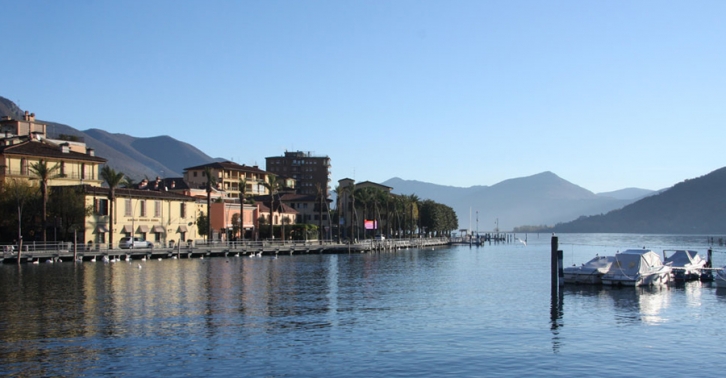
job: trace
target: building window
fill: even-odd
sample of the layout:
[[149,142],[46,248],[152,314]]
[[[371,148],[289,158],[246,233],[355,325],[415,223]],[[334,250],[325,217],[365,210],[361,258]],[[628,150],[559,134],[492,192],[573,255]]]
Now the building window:
[[186,216],[186,203],[181,203],[180,206],[180,218],[185,218]]
[[23,175],[28,175],[28,163],[27,159],[23,158],[21,160],[20,174]]
[[62,161],[60,163],[60,177],[66,177],[65,168],[65,163],[66,162]]
[[86,177],[86,167],[85,163],[82,163],[81,166],[81,179],[85,179]]
[[161,210],[162,206],[161,201],[158,201],[158,200],[154,202],[154,217],[158,218],[161,217]]
[[125,215],[126,217],[130,217],[133,216],[132,210],[132,206],[131,199],[125,199]]
[[96,199],[94,202],[95,207],[94,212],[98,215],[108,215],[108,200],[106,199]]
[[139,200],[139,204],[140,212],[139,216],[143,217],[146,216],[146,205],[145,207],[146,201],[144,200]]

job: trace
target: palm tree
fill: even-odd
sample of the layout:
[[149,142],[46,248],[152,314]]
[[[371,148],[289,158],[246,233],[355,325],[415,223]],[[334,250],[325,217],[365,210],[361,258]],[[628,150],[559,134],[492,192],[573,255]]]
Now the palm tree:
[[109,247],[113,247],[113,238],[114,232],[113,228],[114,214],[115,190],[118,185],[122,182],[124,178],[124,174],[121,172],[117,172],[109,166],[105,165],[102,169],[100,174],[101,178],[105,181],[109,188],[109,197],[108,195],[109,203]]
[[341,196],[342,196],[344,192],[344,188],[339,187],[341,186],[336,186],[333,191],[336,195],[336,202],[337,222],[338,226],[337,227],[337,235],[338,243],[340,242],[341,236],[341,229],[340,218],[342,214],[341,209],[340,202],[341,204]]
[[273,233],[273,221],[272,217],[274,205],[274,196],[279,188],[280,182],[277,177],[278,176],[273,175],[269,175],[267,181],[262,184],[269,190],[270,200],[269,222],[270,224],[270,236],[272,239]]
[[316,185],[317,198],[319,202],[318,204],[319,228],[318,232],[319,234],[319,243],[322,244],[324,239],[323,230],[323,223],[322,216],[324,197],[324,192],[321,185],[318,182]]
[[350,236],[351,245],[352,244],[354,232],[354,226],[357,231],[357,226],[356,221],[357,223],[358,218],[355,201],[356,199],[356,194],[355,185],[350,186],[345,189],[348,191],[351,201],[351,213]]
[[125,188],[130,188],[128,189],[134,188],[134,187],[136,184],[135,180],[129,177],[124,177],[124,178],[120,184],[121,185]]
[[48,186],[49,180],[57,178],[61,176],[61,173],[56,173],[61,167],[56,163],[53,167],[48,167],[47,161],[41,159],[39,162],[30,165],[30,172],[33,173],[40,182],[40,189],[42,197],[42,223],[43,221],[42,238],[43,242],[47,242],[47,213],[48,191]]
[[[239,219],[240,227],[240,237],[244,243],[244,205],[247,199],[246,188],[247,184],[247,180],[242,177],[239,181],[239,187],[240,195],[239,193],[240,207],[240,215]],[[239,174],[242,175],[242,173]]]
[[210,214],[211,206],[211,194],[213,189],[217,183],[216,177],[213,177],[213,173],[210,166],[206,166],[203,173],[206,178],[206,185],[205,185],[207,196],[207,215],[208,219],[207,232],[207,237],[208,243],[212,236],[211,219],[211,212]]
[[415,221],[418,217],[418,206],[420,202],[420,198],[414,194],[410,194],[412,195],[407,196],[407,200],[410,207],[410,211],[411,219],[410,217],[411,225],[410,223],[411,236],[413,236],[413,232],[416,228],[416,223]]

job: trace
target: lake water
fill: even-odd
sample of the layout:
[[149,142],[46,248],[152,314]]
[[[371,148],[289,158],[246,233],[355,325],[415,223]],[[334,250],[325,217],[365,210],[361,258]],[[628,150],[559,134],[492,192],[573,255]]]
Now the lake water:
[[[553,297],[550,287],[550,235],[527,235],[527,243],[403,250],[389,253],[244,257],[105,263],[0,265],[0,374],[30,376],[90,376],[103,375],[150,376],[361,377],[480,376],[674,376],[722,374],[726,365],[726,291],[698,282],[662,288],[629,288],[567,287]],[[644,246],[656,250],[683,248],[696,249],[705,256],[709,243],[706,236],[574,235],[565,234],[558,236],[566,265],[583,263],[596,255]],[[714,245],[714,266],[726,265],[726,247]]]

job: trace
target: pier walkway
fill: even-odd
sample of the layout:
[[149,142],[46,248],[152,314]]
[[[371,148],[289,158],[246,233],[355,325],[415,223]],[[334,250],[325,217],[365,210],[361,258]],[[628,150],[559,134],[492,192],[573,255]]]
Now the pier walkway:
[[[25,245],[20,256],[20,263],[35,263],[83,261],[100,261],[117,258],[122,260],[141,259],[220,257],[249,255],[254,254],[258,256],[285,254],[289,255],[314,253],[318,254],[382,252],[411,248],[425,248],[451,244],[449,238],[412,238],[414,239],[365,240],[352,244],[339,243],[334,241],[286,241],[236,242],[198,242],[180,245],[138,249],[112,249],[94,246],[90,248],[82,244],[65,243],[48,245],[44,248],[36,245]],[[12,248],[5,248],[0,261],[7,264],[18,263],[18,253]]]

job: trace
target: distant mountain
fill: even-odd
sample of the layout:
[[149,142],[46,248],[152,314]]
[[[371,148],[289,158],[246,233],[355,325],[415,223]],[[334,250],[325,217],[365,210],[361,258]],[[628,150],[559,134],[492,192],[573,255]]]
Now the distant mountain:
[[423,199],[430,199],[452,207],[457,214],[460,228],[469,228],[481,231],[491,231],[497,227],[501,230],[511,230],[515,227],[529,225],[533,226],[550,225],[571,220],[583,215],[601,214],[622,207],[634,201],[627,199],[621,199],[599,196],[590,191],[569,182],[550,172],[545,172],[531,176],[511,179],[491,186],[477,186],[466,188],[452,187],[394,178],[382,183],[393,188],[395,194],[415,194]]
[[635,200],[643,198],[647,196],[652,195],[657,193],[657,191],[650,190],[637,188],[625,188],[617,191],[597,193],[598,196],[607,197],[618,199],[631,200]]
[[679,183],[661,193],[644,198],[623,208],[599,215],[583,216],[571,222],[558,224],[551,230],[557,232],[614,232],[619,233],[708,234],[723,233],[726,227],[726,168],[721,168],[706,175]]
[[[205,164],[210,162],[224,160],[212,158],[190,144],[180,141],[168,136],[161,136],[146,138],[138,138],[124,134],[114,134],[98,129],[92,129],[80,131],[68,125],[47,121],[38,120],[49,125],[47,130],[51,137],[62,134],[82,137],[87,146],[93,148],[97,156],[107,159],[107,164],[116,170],[137,181],[145,178],[164,177],[178,177],[182,176],[184,168]],[[16,119],[22,119],[24,112],[8,99],[0,97],[0,116],[10,116]]]

